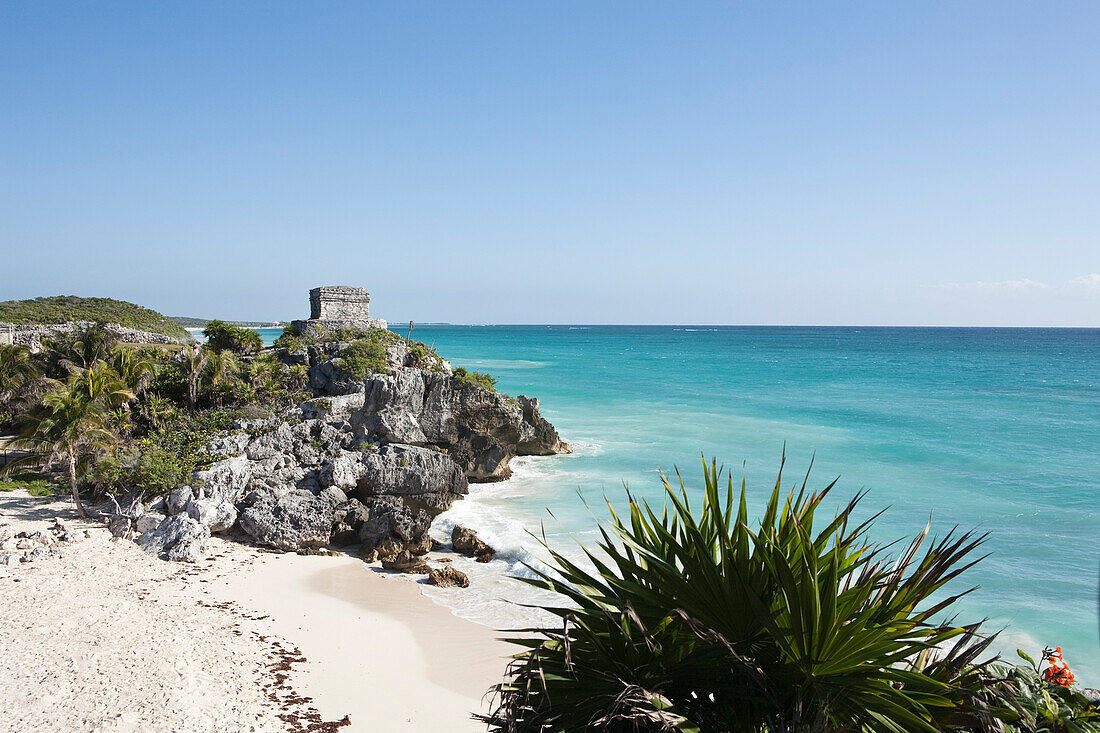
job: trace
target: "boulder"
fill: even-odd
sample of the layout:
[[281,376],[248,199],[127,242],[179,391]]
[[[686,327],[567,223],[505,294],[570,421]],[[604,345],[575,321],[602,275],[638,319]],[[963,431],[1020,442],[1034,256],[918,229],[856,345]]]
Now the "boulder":
[[169,516],[179,514],[185,511],[187,504],[195,497],[191,486],[184,485],[179,487],[171,492],[164,496],[164,503],[165,513]]
[[423,510],[413,511],[399,499],[391,497],[383,497],[372,501],[368,518],[359,531],[359,538],[363,546],[363,556],[368,561],[379,559],[391,559],[406,550],[416,555],[426,554],[431,549],[431,540],[427,533],[431,523],[431,517]]
[[352,499],[338,507],[335,514],[335,519],[332,531],[331,544],[337,547],[341,547],[359,543],[359,532],[363,525],[369,518],[369,508],[356,499]]
[[251,490],[242,503],[239,519],[242,529],[259,544],[286,551],[323,547],[329,542],[336,519],[336,508],[347,501],[347,497],[339,489],[332,487],[326,488],[315,494],[309,490],[261,484]]
[[188,503],[186,509],[187,515],[208,527],[212,533],[227,531],[234,525],[237,519],[238,513],[234,505],[226,501],[219,501],[212,499],[195,499]]
[[136,532],[143,534],[156,528],[165,518],[162,514],[150,512],[143,515],[134,522],[134,528]]
[[135,542],[147,552],[154,553],[166,560],[186,562],[196,562],[205,557],[206,543],[210,536],[209,528],[185,514],[176,514],[165,519],[155,528],[141,535]]
[[495,554],[495,550],[479,538],[474,530],[460,525],[455,525],[451,537],[453,551],[471,557],[476,557],[479,562],[489,562]]
[[236,455],[211,464],[208,468],[195,472],[194,477],[195,482],[200,483],[205,487],[207,496],[220,501],[238,502],[245,493],[257,466],[244,455]]
[[467,575],[451,566],[448,566],[439,570],[434,569],[429,572],[427,580],[427,584],[443,587],[454,587],[467,588],[469,585],[469,580]]
[[382,559],[383,568],[407,574],[428,574],[432,569],[424,559],[422,555],[415,555],[407,550],[403,550],[390,559]]

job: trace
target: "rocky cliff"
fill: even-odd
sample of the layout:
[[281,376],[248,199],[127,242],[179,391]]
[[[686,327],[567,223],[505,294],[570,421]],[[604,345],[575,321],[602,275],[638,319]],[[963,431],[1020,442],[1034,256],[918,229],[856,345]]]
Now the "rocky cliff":
[[[546,455],[571,452],[552,425],[540,415],[538,399],[506,396],[457,377],[446,362],[415,344],[386,335],[385,367],[357,379],[346,372],[336,357],[349,343],[314,344],[282,355],[285,364],[308,364],[310,385],[316,397],[272,419],[237,422],[234,431],[209,443],[205,450],[218,460],[194,475],[194,484],[161,507],[167,515],[184,515],[201,524],[203,516],[226,516],[231,508],[238,516],[234,526],[260,544],[284,551],[303,551],[334,545],[362,544],[364,557],[398,564],[409,563],[429,550],[428,528],[432,520],[468,492],[468,482],[501,480],[511,475],[507,463],[516,455]],[[207,513],[192,505],[206,501]]]

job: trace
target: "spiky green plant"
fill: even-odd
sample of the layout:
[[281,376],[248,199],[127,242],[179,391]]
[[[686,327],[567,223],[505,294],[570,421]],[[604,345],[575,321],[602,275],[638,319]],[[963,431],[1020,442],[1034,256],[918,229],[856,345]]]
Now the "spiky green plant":
[[110,427],[109,409],[135,397],[124,388],[116,373],[102,361],[97,361],[88,369],[72,374],[67,381],[56,383],[56,388],[44,397],[41,404],[26,415],[24,432],[9,444],[13,448],[29,450],[29,454],[4,466],[4,472],[29,463],[62,461],[66,465],[72,499],[79,515],[83,517],[87,515],[80,496],[78,479],[93,460],[116,444],[117,437]]
[[731,476],[723,492],[717,465],[706,462],[702,505],[694,508],[681,478],[675,487],[664,476],[665,506],[661,513],[631,497],[629,518],[620,518],[613,509],[597,549],[583,548],[593,572],[548,547],[553,569],[525,582],[561,594],[562,604],[544,609],[561,620],[556,627],[532,629],[513,641],[526,649],[516,656],[496,694],[494,710],[482,718],[495,731],[703,731],[760,732],[980,730],[1001,713],[994,704],[976,698],[963,682],[986,665],[975,658],[988,644],[973,625],[963,627],[941,617],[958,597],[937,592],[977,561],[969,558],[985,538],[953,530],[921,552],[930,528],[926,527],[893,562],[867,536],[872,519],[857,524],[853,518],[861,493],[825,522],[818,517],[834,482],[818,493],[807,493],[806,482],[788,494],[781,490],[782,468],[759,522],[751,529],[744,480],[738,497]]

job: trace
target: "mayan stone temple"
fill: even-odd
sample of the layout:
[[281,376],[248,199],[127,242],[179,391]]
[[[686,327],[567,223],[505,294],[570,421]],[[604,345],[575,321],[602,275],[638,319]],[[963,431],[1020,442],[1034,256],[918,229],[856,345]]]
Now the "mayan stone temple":
[[322,286],[310,290],[311,315],[308,321],[294,320],[293,324],[301,333],[315,332],[320,330],[387,328],[387,321],[380,319],[371,319],[369,310],[370,294],[366,289],[346,286]]

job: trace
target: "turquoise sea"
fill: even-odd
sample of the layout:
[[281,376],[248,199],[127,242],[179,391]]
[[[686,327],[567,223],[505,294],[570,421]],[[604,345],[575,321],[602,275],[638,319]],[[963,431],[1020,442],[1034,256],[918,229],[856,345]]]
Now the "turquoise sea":
[[1013,653],[1018,646],[1035,655],[1045,645],[1060,645],[1079,680],[1100,683],[1097,582],[1100,565],[1100,329],[813,328],[787,327],[417,326],[412,336],[436,347],[452,364],[494,374],[502,392],[540,397],[543,413],[577,449],[572,456],[517,459],[511,481],[473,486],[470,496],[436,521],[441,536],[456,522],[471,525],[505,552],[489,566],[465,563],[474,583],[468,591],[428,591],[461,615],[496,626],[530,621],[529,613],[505,601],[532,599],[532,591],[507,576],[540,557],[538,545],[526,532],[544,532],[551,545],[574,553],[575,542],[593,542],[595,521],[606,514],[603,497],[622,507],[625,482],[636,495],[660,502],[659,470],[679,469],[691,488],[701,484],[700,456],[715,457],[739,480],[743,472],[758,506],[772,487],[786,445],[785,485],[799,481],[814,456],[810,486],[822,487],[839,475],[834,504],[866,488],[865,514],[889,507],[874,527],[874,537],[887,542],[919,532],[931,516],[934,533],[956,526],[988,533],[988,558],[962,577],[955,590],[980,586],[957,605],[961,620],[989,618],[989,628],[1002,628],[1001,649]]

